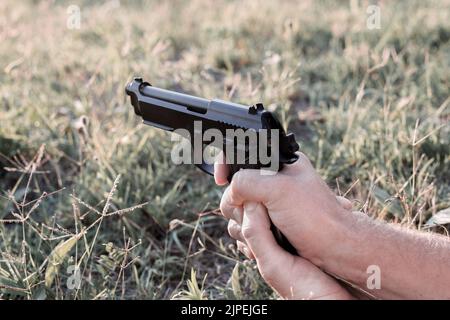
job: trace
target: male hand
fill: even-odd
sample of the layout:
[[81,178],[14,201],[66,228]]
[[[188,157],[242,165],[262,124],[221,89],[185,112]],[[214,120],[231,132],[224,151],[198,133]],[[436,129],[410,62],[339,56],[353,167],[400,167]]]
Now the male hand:
[[[349,299],[353,297],[334,279],[325,273],[318,267],[329,251],[336,249],[336,244],[343,235],[342,221],[351,209],[351,202],[342,197],[336,197],[315,171],[305,155],[301,154],[297,163],[287,166],[275,175],[261,175],[260,170],[242,170],[235,174],[230,185],[225,191],[221,201],[221,212],[229,220],[228,231],[237,242],[238,248],[249,258],[255,258],[262,277],[283,297],[289,299]],[[275,224],[297,250],[302,257],[289,254],[278,245],[270,229],[270,219]],[[223,163],[223,155],[215,165],[215,179],[217,184],[222,185],[227,183],[227,166]]]

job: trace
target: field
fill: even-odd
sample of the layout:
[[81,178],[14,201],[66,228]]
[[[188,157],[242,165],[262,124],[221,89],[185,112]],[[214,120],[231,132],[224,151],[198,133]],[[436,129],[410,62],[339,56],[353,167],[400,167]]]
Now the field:
[[[277,295],[263,283],[253,262],[245,261],[226,232],[226,222],[216,214],[223,188],[215,186],[212,178],[190,165],[176,166],[170,161],[171,135],[139,123],[124,92],[125,84],[138,74],[156,86],[208,97],[250,104],[260,101],[279,116],[285,126],[295,133],[303,151],[310,157],[319,173],[335,191],[353,200],[355,210],[362,210],[373,217],[432,232],[449,232],[450,182],[450,1],[380,1],[380,28],[368,28],[368,1],[123,1],[0,1],[0,299],[229,299],[277,299]],[[79,8],[80,20],[73,20]]]

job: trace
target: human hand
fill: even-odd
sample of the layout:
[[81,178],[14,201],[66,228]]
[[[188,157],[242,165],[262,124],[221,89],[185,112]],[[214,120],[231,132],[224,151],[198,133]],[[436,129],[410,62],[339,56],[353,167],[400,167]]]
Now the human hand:
[[[351,203],[345,198],[335,197],[323,181],[317,175],[306,157],[301,154],[298,162],[285,168],[275,176],[260,175],[259,170],[244,170],[235,174],[231,183],[222,197],[221,210],[224,216],[229,219],[228,229],[231,236],[237,240],[238,247],[248,258],[256,258],[259,270],[266,282],[270,285],[284,298],[299,299],[348,299],[353,297],[337,282],[310,261],[320,262],[321,256],[314,250],[321,250],[320,242],[325,242],[327,233],[333,235],[325,229],[330,223],[326,219],[336,220],[335,215],[341,215],[351,209]],[[269,217],[303,256],[293,256],[278,246],[270,229]],[[227,166],[218,161],[215,165],[215,180],[218,185],[226,184]]]

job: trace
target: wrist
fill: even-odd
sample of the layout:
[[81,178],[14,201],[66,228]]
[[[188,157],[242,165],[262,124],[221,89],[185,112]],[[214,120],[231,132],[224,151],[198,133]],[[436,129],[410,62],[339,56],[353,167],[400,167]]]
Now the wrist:
[[315,256],[310,260],[315,264],[322,269],[331,273],[336,274],[346,279],[358,277],[365,277],[365,269],[353,268],[364,255],[362,251],[366,247],[363,243],[366,241],[369,234],[368,230],[373,221],[370,217],[360,212],[351,212],[343,209],[330,219],[329,223],[324,231],[326,233],[323,239],[326,239],[324,248]]

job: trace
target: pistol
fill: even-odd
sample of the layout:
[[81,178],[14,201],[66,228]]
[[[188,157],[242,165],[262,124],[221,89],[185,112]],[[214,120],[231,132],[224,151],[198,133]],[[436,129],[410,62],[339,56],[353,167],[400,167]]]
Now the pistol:
[[[155,87],[141,78],[135,78],[126,87],[126,94],[130,96],[132,106],[136,115],[140,116],[145,124],[169,131],[180,132],[187,132],[192,146],[196,143],[193,137],[200,136],[212,128],[217,135],[212,143],[202,142],[202,149],[212,144],[222,150],[229,170],[228,181],[230,181],[235,173],[241,169],[275,168],[280,171],[285,164],[290,164],[298,160],[298,154],[299,146],[293,133],[287,134],[274,114],[264,109],[263,104],[257,103],[249,106],[216,99],[211,100]],[[290,253],[297,254],[297,252],[282,233],[272,224],[272,230],[279,245]],[[202,158],[194,164],[208,174],[214,175],[213,163],[209,163]],[[233,135],[230,139],[230,134],[237,131],[246,134],[242,140]],[[263,154],[270,155],[269,161],[263,158]],[[255,139],[251,139],[252,133]]]

